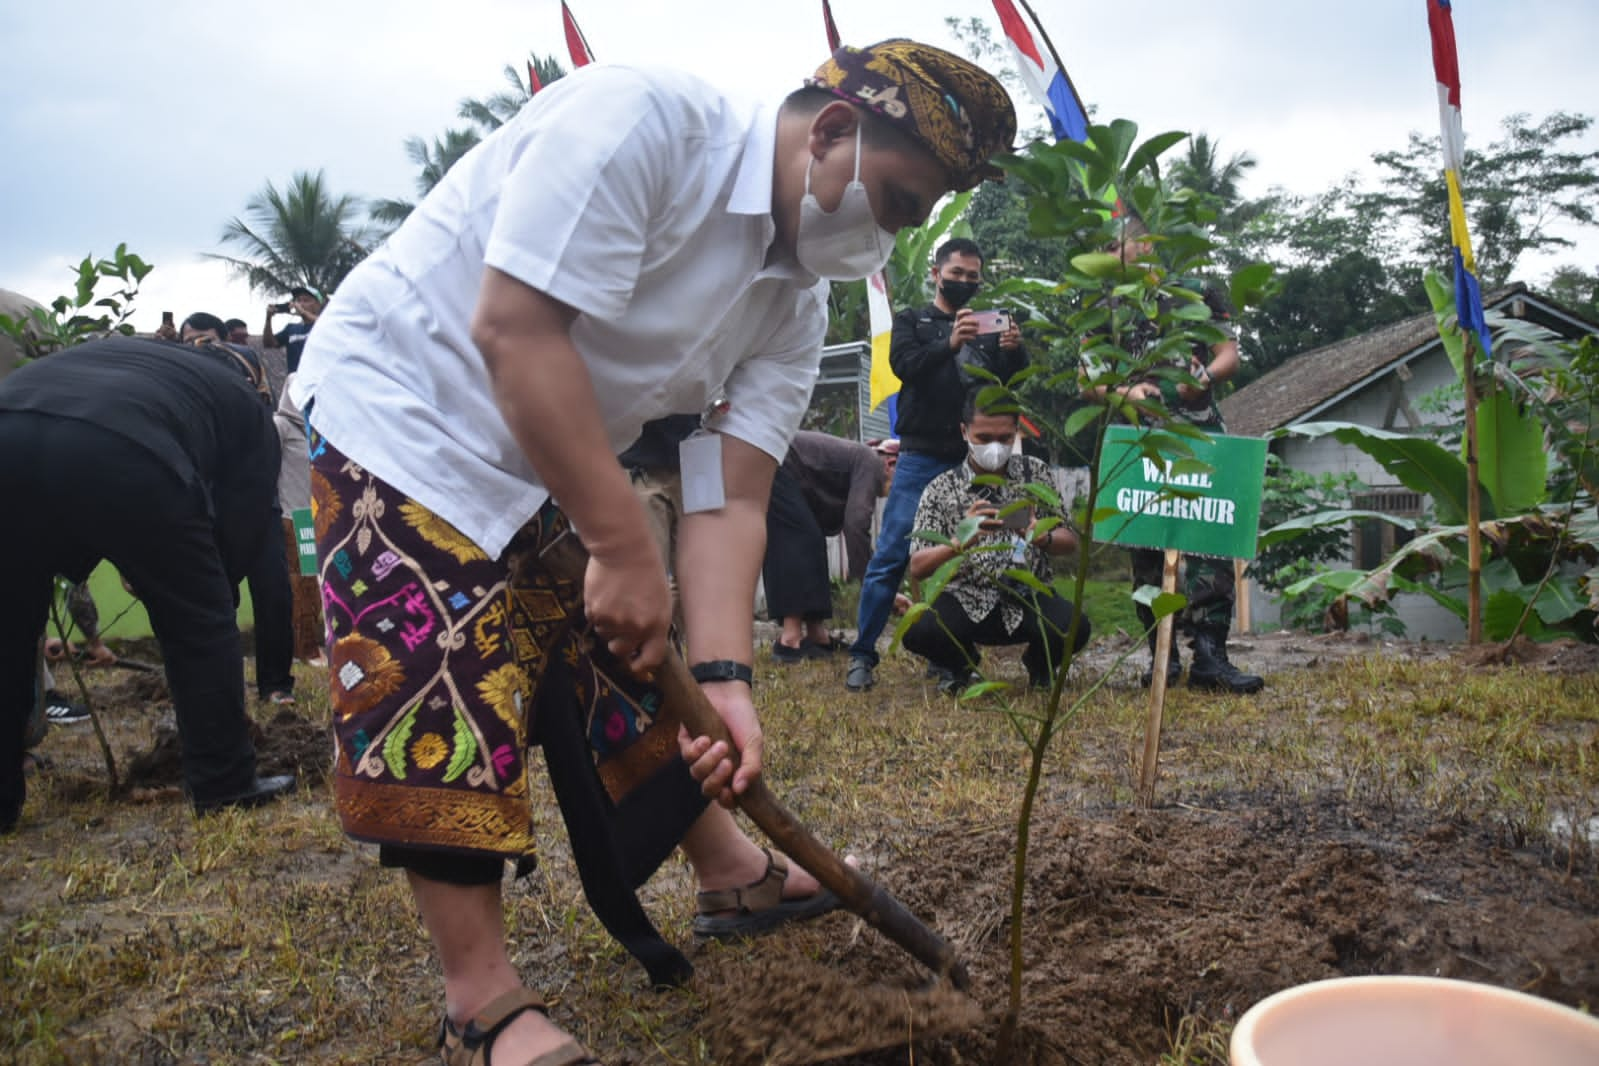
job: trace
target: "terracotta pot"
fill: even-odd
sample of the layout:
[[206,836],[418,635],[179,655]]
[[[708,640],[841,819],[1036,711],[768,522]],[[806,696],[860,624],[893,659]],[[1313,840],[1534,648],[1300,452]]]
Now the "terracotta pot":
[[1297,986],[1272,995],[1247,1011],[1233,1032],[1230,1048],[1231,1066],[1548,1066],[1592,1066],[1599,1063],[1599,1019],[1544,999],[1483,984],[1438,978],[1374,976],[1337,979]]

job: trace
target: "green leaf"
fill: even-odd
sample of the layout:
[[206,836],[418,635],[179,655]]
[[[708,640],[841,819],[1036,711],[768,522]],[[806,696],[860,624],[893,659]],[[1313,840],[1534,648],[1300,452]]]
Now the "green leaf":
[[[1527,608],[1527,599],[1524,594],[1508,590],[1500,590],[1487,597],[1483,605],[1483,633],[1489,640],[1502,641],[1511,637]],[[1522,626],[1521,633],[1534,640],[1547,636],[1545,629],[1535,613],[1528,615],[1526,623]]]
[[1135,175],[1147,168],[1158,178],[1159,174],[1158,157],[1177,144],[1189,137],[1188,133],[1180,131],[1171,131],[1150,137],[1136,149],[1128,160],[1125,170],[1129,175]]
[[1567,621],[1586,608],[1587,604],[1575,577],[1557,577],[1549,582],[1534,601],[1534,609],[1543,622],[1552,625]]
[[1353,522],[1368,520],[1382,521],[1404,530],[1414,530],[1417,524],[1411,519],[1376,511],[1349,509],[1335,509],[1310,514],[1287,520],[1262,532],[1257,540],[1257,549],[1263,551],[1278,544],[1296,539],[1300,535],[1317,530]]
[[1314,587],[1321,586],[1333,589],[1340,592],[1346,592],[1369,577],[1369,572],[1358,570],[1335,570],[1321,572],[1287,586],[1283,591],[1285,596],[1296,597]]
[[1035,481],[1025,483],[1020,486],[1021,491],[1033,500],[1052,510],[1059,510],[1063,505],[1059,494],[1053,485]]
[[1181,305],[1174,307],[1171,313],[1173,318],[1185,321],[1210,321],[1212,313],[1209,307],[1202,303],[1186,303]]
[[1456,312],[1453,286],[1434,269],[1424,275],[1424,285],[1434,312],[1442,345],[1455,371],[1458,380],[1464,381],[1466,377],[1465,367],[1464,336],[1456,321]]
[[1274,265],[1269,263],[1253,263],[1242,268],[1233,275],[1229,287],[1229,296],[1234,309],[1241,309],[1259,304],[1267,295],[1275,269]]
[[1074,437],[1091,423],[1100,418],[1104,412],[1104,408],[1098,405],[1091,404],[1079,408],[1068,417],[1063,427],[1062,434],[1068,438]]
[[1071,265],[1089,278],[1098,279],[1121,276],[1126,270],[1122,259],[1119,255],[1103,252],[1090,252],[1071,257]]
[[80,267],[76,283],[75,306],[80,308],[89,304],[92,299],[95,286],[98,279],[97,275],[87,258]]
[[958,570],[963,561],[962,557],[958,555],[940,565],[931,577],[923,582],[922,593],[926,602],[930,603],[935,601]]
[[957,525],[953,539],[957,545],[963,545],[968,543],[980,532],[983,516],[969,515],[962,518]]
[[1547,497],[1548,455],[1545,446],[1545,427],[1528,406],[1520,403],[1508,392],[1497,388],[1488,391],[1479,399],[1477,414],[1478,475],[1480,483],[1495,502],[1501,514],[1524,513],[1542,504]]
[[1134,602],[1149,608],[1158,620],[1183,609],[1187,603],[1186,597],[1179,593],[1165,593],[1158,586],[1144,585],[1137,588],[1132,595]]
[[1184,609],[1188,602],[1186,596],[1180,593],[1168,593],[1162,592],[1153,598],[1147,605],[1153,613],[1157,621],[1171,615],[1175,615]]

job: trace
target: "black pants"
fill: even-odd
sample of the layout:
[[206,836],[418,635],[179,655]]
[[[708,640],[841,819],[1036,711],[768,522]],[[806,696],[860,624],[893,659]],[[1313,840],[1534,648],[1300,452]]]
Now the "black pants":
[[[1074,614],[1072,602],[1058,596],[1041,594],[1037,611],[1029,601],[1023,604],[1024,618],[1014,633],[1005,632],[1002,607],[1005,602],[1019,602],[1013,599],[1003,599],[982,619],[972,620],[953,593],[945,591],[933,602],[932,607],[912,624],[903,637],[903,646],[939,667],[959,673],[976,664],[980,658],[979,646],[1027,644],[1023,659],[1032,677],[1038,678],[1055,673],[1061,663]],[[1075,650],[1080,650],[1089,641],[1090,623],[1084,616],[1078,632]]]
[[826,549],[826,538],[798,483],[780,467],[774,476],[767,515],[767,540],[763,572],[768,617],[775,622],[790,617],[799,617],[806,621],[826,621],[832,617],[831,589]]
[[281,530],[275,527],[264,536],[255,560],[246,575],[253,608],[257,691],[264,698],[275,692],[291,693],[293,689],[292,664],[294,649],[293,591]]
[[0,497],[9,504],[0,530],[0,830],[16,820],[25,792],[21,769],[26,718],[36,674],[35,648],[46,623],[55,574],[81,581],[100,558],[109,560],[139,592],[162,650],[181,741],[183,775],[192,798],[220,799],[247,789],[255,775],[255,756],[244,707],[244,686],[233,590],[224,569],[203,495],[197,487],[186,486],[157,457],[119,436],[84,422],[30,414],[0,413]]

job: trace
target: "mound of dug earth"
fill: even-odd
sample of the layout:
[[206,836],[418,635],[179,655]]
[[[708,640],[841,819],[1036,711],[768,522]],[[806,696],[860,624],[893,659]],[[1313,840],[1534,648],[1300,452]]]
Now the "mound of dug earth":
[[[1502,847],[1485,828],[1439,822],[1417,811],[1371,811],[1330,799],[1306,805],[1271,797],[1217,797],[1212,806],[1081,813],[1038,825],[1033,837],[1027,902],[1023,1009],[1009,1063],[1148,1066],[1190,1033],[1236,1017],[1271,992],[1307,981],[1364,973],[1439,975],[1516,988],[1571,1005],[1599,1003],[1599,890],[1588,858],[1571,870],[1569,856]],[[804,933],[750,951],[714,951],[696,961],[709,1001],[702,1031],[718,1063],[968,1064],[992,1062],[1009,980],[1007,929],[1013,842],[1008,831],[953,825],[912,843],[881,877],[887,887],[957,947],[973,973],[973,996],[927,987],[928,974],[850,915],[831,916]]]

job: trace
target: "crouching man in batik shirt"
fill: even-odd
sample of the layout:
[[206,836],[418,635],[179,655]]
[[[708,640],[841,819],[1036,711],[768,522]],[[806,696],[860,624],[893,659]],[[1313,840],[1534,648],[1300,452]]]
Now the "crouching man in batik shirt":
[[[1050,688],[1060,670],[1074,617],[1073,604],[1052,592],[1041,592],[1004,574],[1008,570],[1026,570],[1048,587],[1052,576],[1050,558],[1076,550],[1077,534],[1064,524],[1038,525],[1048,515],[1038,510],[1020,487],[1030,482],[1049,483],[1049,468],[1039,459],[1013,453],[1019,422],[1017,414],[985,411],[976,406],[977,389],[967,395],[960,429],[969,449],[966,461],[935,478],[922,493],[913,529],[934,532],[954,542],[965,519],[979,517],[978,527],[959,547],[969,552],[930,608],[907,629],[902,644],[943,671],[940,690],[957,695],[975,679],[982,646],[1025,644],[1023,658],[1032,688]],[[927,578],[957,554],[948,543],[917,548],[910,559],[910,573],[918,580]],[[1079,651],[1089,639],[1090,625],[1085,616],[1077,627],[1074,649]],[[981,475],[999,476],[1001,484],[977,483]]]
[[[605,767],[683,758],[706,795],[728,804],[761,774],[763,737],[751,698],[752,614],[769,486],[816,382],[826,319],[826,279],[863,278],[884,265],[900,227],[920,225],[945,192],[976,186],[1016,131],[1011,102],[995,79],[958,57],[904,40],[839,51],[779,107],[754,106],[683,72],[591,64],[540,92],[519,115],[459,162],[394,235],[343,283],[312,334],[291,394],[311,426],[312,497],[330,643],[337,810],[347,834],[381,845],[383,862],[403,867],[443,968],[447,1015],[440,1034],[445,1063],[486,1062],[581,1061],[584,1053],[542,1013],[506,954],[500,891],[503,863],[534,851],[524,751],[546,715],[576,715]],[[707,420],[712,446],[684,465],[684,482],[725,497],[683,517],[677,560],[690,667],[726,723],[737,750],[650,726],[661,706],[653,689],[618,692],[662,662],[672,610],[663,560],[618,456],[651,418],[717,409],[725,393],[726,410]],[[718,804],[697,817],[680,840],[701,887],[702,931],[753,930],[784,914],[803,916],[830,906],[812,876],[766,854]],[[590,557],[580,584],[549,571],[540,552],[574,530]]]

